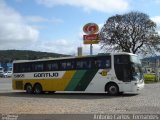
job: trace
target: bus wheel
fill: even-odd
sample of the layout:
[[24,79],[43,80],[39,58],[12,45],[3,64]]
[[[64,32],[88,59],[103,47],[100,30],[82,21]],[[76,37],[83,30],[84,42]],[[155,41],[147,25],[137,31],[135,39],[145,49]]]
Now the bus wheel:
[[33,89],[31,84],[27,84],[25,88],[26,88],[26,93],[30,94],[33,93]]
[[118,86],[115,84],[111,84],[107,85],[107,90],[105,91],[107,91],[109,95],[117,95],[119,92]]
[[42,92],[42,86],[40,84],[36,84],[34,87],[34,93],[37,94],[41,94]]

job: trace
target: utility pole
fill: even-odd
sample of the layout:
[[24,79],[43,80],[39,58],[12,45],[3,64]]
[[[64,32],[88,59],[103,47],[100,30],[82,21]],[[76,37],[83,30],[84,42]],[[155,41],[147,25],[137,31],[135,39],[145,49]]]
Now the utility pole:
[[159,63],[160,65],[159,61],[160,62],[158,58],[156,59],[155,57],[155,63],[156,61],[155,65],[155,69],[157,82],[158,81],[159,81],[160,77],[159,70],[159,65],[160,67]]

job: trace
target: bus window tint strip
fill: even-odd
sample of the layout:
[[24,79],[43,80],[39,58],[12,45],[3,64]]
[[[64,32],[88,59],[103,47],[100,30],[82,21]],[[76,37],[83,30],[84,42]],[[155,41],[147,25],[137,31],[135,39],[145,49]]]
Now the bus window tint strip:
[[38,72],[53,71],[57,71],[74,70],[78,70],[95,69],[102,69],[111,68],[111,57],[109,56],[97,56],[99,57],[82,58],[76,58],[60,60],[54,60],[42,61],[34,62],[18,63],[19,64],[15,63],[14,66],[14,73],[19,73],[24,72],[22,73],[29,72]]

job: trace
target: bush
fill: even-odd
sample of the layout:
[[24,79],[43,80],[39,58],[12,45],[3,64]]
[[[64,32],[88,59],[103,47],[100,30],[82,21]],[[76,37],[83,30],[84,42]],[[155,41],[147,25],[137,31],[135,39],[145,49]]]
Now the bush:
[[154,74],[144,74],[144,77],[145,83],[151,83],[156,82],[156,75]]

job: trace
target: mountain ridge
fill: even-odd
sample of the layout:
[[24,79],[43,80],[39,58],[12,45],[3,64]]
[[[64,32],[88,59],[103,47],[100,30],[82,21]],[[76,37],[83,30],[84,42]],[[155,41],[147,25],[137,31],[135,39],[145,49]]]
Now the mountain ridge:
[[69,55],[61,54],[57,53],[45,52],[38,51],[26,50],[0,50],[0,63],[10,63],[14,61],[15,60],[33,60],[37,59],[50,58],[64,57],[71,56]]

